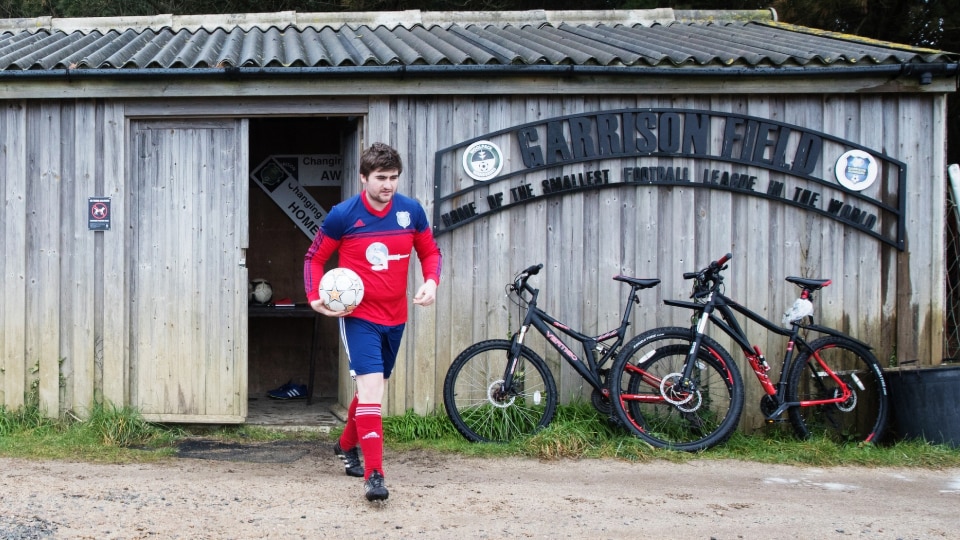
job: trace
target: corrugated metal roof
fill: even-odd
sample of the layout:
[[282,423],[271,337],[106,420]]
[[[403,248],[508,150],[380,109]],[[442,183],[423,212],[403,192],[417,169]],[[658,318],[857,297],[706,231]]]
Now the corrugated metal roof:
[[0,72],[48,70],[192,69],[201,68],[330,68],[370,66],[569,66],[698,68],[703,67],[830,67],[927,63],[955,63],[958,57],[947,53],[778,23],[772,11],[679,11],[661,9],[616,11],[461,13],[420,12],[309,14],[285,13],[207,16],[71,19],[30,19],[0,20]]

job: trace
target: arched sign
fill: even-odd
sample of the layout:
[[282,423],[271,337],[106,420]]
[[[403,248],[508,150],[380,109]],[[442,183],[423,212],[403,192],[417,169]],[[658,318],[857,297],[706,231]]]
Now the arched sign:
[[845,224],[903,251],[906,164],[856,143],[791,124],[740,114],[689,109],[652,108],[613,110],[556,117],[490,133],[440,150],[435,154],[434,233],[438,236],[491,214],[539,200],[580,191],[643,185],[685,186],[723,190],[763,198],[804,209]]

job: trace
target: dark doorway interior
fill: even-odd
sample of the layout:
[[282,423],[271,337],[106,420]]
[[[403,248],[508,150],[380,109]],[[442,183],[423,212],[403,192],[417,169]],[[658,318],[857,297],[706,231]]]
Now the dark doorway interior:
[[[287,298],[298,304],[306,301],[302,280],[303,258],[312,241],[258,184],[250,180],[249,217],[250,235],[246,261],[250,280],[266,279],[273,289],[272,302]],[[257,400],[265,400],[267,392],[289,382],[306,385],[308,380],[310,353],[314,321],[309,318],[260,318],[250,317],[248,329],[248,393],[252,403]],[[250,120],[250,172],[271,156],[341,154],[342,134],[356,127],[349,118],[327,117],[300,117],[296,118],[258,118]],[[338,337],[336,320],[321,317],[319,329],[319,348],[313,395],[315,401],[331,401],[337,398],[338,356]],[[327,211],[341,199],[341,188],[337,186],[301,186]]]

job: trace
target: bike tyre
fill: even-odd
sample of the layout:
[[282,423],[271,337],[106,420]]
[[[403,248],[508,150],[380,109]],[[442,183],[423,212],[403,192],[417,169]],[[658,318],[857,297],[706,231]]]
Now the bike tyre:
[[526,346],[520,348],[520,361],[514,374],[514,384],[523,384],[523,391],[504,399],[497,399],[492,395],[502,381],[509,358],[511,342],[507,340],[487,340],[470,346],[458,355],[449,368],[444,381],[443,392],[444,406],[448,416],[456,428],[464,437],[473,442],[509,442],[528,436],[549,425],[555,415],[558,397],[554,378],[542,358]]
[[828,377],[818,376],[822,372],[816,368],[816,356],[820,358],[852,388],[855,399],[846,407],[842,404],[828,404],[804,407],[794,406],[789,409],[789,416],[797,436],[802,439],[823,435],[837,443],[851,443],[878,442],[885,433],[890,406],[887,386],[881,366],[869,349],[851,340],[835,336],[824,336],[810,343],[810,350],[805,351],[792,362],[788,376],[788,402],[795,402],[827,398],[839,391],[836,382]]
[[663,401],[656,403],[643,403],[629,398],[645,395],[652,399],[656,396],[662,396],[658,382],[664,375],[681,372],[695,335],[691,329],[679,327],[665,327],[647,331],[631,339],[623,348],[611,370],[609,382],[612,403],[619,419],[633,435],[655,447],[690,452],[706,450],[723,443],[736,431],[744,406],[744,385],[738,368],[730,354],[713,339],[703,336],[698,354],[698,368],[694,374],[699,380],[702,389],[697,398],[700,404],[696,411],[683,411],[679,405]]

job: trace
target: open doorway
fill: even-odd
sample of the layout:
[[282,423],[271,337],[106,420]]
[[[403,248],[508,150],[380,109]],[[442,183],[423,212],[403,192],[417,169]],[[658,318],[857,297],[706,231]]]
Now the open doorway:
[[[312,240],[316,215],[302,210],[316,203],[324,214],[342,199],[343,150],[341,146],[346,134],[356,131],[356,121],[346,117],[271,117],[249,119],[250,156],[249,239],[246,262],[251,283],[266,281],[268,296],[262,286],[252,295],[248,328],[248,424],[301,426],[330,425],[339,422],[330,411],[337,401],[339,350],[337,321],[324,317],[314,317],[307,307],[303,284],[303,258]],[[285,392],[275,392],[286,386],[289,391],[283,399],[275,397]],[[286,303],[293,303],[297,310],[284,310]],[[278,184],[293,178],[296,186]],[[314,373],[311,386],[311,360]],[[308,400],[304,391],[312,391]]]

